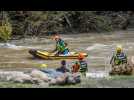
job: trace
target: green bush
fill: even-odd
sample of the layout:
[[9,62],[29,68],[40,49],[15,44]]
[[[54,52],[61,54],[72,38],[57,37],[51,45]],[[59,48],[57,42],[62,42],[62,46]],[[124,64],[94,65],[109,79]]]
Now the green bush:
[[9,15],[8,18],[10,18],[10,19],[12,27],[12,32],[14,36],[18,35],[23,37],[28,36],[39,36],[46,35],[47,31],[48,32],[58,31],[62,33],[68,32],[67,33],[71,32],[75,33],[86,32],[102,32],[115,30],[126,29],[129,27],[133,27],[134,25],[134,12],[132,11],[90,11],[4,11]]
[[12,28],[10,24],[11,23],[7,23],[4,25],[0,26],[0,38],[1,40],[6,42],[9,38],[10,39],[12,32]]
[[109,18],[109,17],[102,15],[97,15],[92,11],[79,11],[81,12],[77,12],[71,16],[72,24],[74,29],[76,29],[80,32],[87,32],[96,31],[94,32],[98,31],[96,32],[107,31],[111,31],[112,29],[111,22]]

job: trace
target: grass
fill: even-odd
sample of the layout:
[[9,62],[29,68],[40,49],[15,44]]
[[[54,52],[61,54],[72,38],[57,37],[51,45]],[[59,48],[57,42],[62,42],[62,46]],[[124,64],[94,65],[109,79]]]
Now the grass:
[[109,79],[114,80],[129,80],[134,79],[134,75],[130,76],[124,75],[120,76],[116,75],[117,76],[113,76]]
[[23,84],[19,83],[7,82],[0,82],[0,88],[32,88],[34,86],[31,84]]
[[34,84],[23,84],[19,83],[7,82],[2,82],[1,80],[0,84],[0,88],[125,88],[123,87],[128,88],[134,88],[134,75],[130,76],[120,76],[117,75],[113,76],[105,78],[94,79],[92,78],[85,78],[83,77],[81,81],[81,83],[74,85],[56,85],[50,86],[47,84],[46,83],[38,85]]
[[82,82],[78,84],[74,85],[63,85],[59,86],[59,85],[50,86],[43,84],[42,85],[28,84],[15,83],[11,82],[0,82],[0,88],[134,88],[134,76],[113,76],[109,78],[95,79],[90,78],[86,79],[87,78],[82,79]]

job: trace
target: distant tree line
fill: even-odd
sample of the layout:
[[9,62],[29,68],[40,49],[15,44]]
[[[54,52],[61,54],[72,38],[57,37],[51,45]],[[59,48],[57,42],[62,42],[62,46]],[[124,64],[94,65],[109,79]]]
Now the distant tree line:
[[69,33],[73,33],[73,32],[77,33],[90,32],[105,32],[115,30],[125,30],[130,27],[133,28],[134,26],[134,11],[0,11],[0,39],[5,41],[7,40],[12,36],[19,36],[23,37],[32,36],[41,36],[46,35],[51,32]]

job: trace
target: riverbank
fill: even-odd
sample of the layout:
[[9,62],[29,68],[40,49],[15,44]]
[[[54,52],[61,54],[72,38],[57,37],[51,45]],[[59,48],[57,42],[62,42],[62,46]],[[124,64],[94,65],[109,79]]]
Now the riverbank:
[[33,84],[23,84],[19,83],[7,82],[0,82],[0,88],[134,88],[134,76],[113,76],[115,77],[100,79],[83,79],[83,81],[79,84],[75,85],[71,85],[57,86],[49,86],[46,84],[37,85]]

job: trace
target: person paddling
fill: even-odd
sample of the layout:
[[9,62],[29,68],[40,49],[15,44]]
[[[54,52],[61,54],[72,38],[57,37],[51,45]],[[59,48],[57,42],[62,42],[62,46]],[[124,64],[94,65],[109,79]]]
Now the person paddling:
[[67,47],[67,43],[64,42],[64,40],[62,40],[60,36],[56,34],[53,39],[56,41],[56,48],[51,52],[54,53],[56,54],[54,55],[68,55],[69,53],[69,49]]

